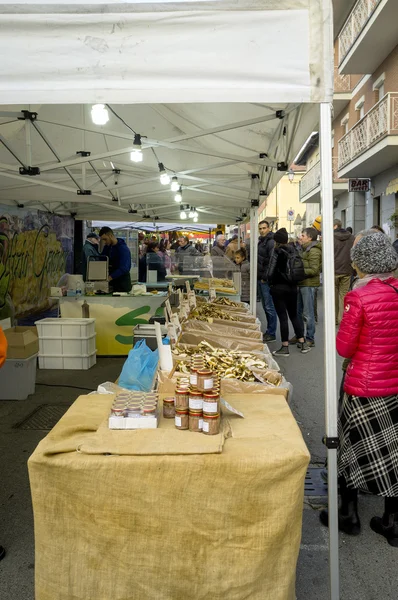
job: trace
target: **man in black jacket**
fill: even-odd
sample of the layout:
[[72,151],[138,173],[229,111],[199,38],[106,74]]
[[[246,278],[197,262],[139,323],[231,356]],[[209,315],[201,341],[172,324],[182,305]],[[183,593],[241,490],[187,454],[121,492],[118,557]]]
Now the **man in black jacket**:
[[260,236],[258,244],[258,285],[259,293],[264,311],[267,319],[267,328],[263,338],[264,342],[271,342],[276,340],[277,315],[275,309],[267,280],[268,267],[271,254],[274,247],[273,233],[271,232],[268,221],[264,220],[259,223],[259,230]]

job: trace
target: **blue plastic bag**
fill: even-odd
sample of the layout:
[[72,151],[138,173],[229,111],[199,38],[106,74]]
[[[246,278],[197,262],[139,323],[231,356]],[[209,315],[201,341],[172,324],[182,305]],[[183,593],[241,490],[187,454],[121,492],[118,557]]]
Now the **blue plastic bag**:
[[157,349],[153,352],[147,345],[145,339],[141,339],[129,353],[122,370],[119,380],[119,385],[125,389],[147,392],[152,389],[159,358]]

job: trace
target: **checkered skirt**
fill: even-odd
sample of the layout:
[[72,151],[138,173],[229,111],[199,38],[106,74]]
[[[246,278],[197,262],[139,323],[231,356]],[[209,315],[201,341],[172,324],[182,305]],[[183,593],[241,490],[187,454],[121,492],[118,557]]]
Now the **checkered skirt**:
[[339,444],[338,455],[338,474],[345,477],[348,487],[355,488],[377,495],[388,497],[398,497],[398,394],[385,397],[366,397],[348,396],[344,394],[338,425]]

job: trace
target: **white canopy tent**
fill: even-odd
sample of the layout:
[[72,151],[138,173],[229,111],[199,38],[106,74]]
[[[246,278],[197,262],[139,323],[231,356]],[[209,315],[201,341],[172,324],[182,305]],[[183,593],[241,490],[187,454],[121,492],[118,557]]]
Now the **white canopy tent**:
[[[0,76],[0,202],[48,209],[82,219],[132,221],[131,210],[135,221],[152,221],[154,216],[175,223],[179,210],[169,191],[159,184],[159,161],[182,185],[183,203],[197,208],[200,223],[234,223],[250,212],[251,226],[252,309],[255,313],[257,207],[261,197],[269,193],[283,174],[310,133],[320,124],[322,171],[321,175],[324,257],[326,420],[329,455],[329,495],[331,599],[339,599],[338,557],[336,440],[337,432],[334,323],[333,212],[331,154],[331,103],[333,96],[333,42],[331,0],[215,0],[104,2],[97,0],[44,0],[40,2],[16,0],[0,6],[0,50],[3,57]],[[90,104],[106,103],[114,110],[108,123],[102,127],[93,125],[89,117]],[[129,159],[134,137],[133,130],[141,135],[144,161],[136,166]]]

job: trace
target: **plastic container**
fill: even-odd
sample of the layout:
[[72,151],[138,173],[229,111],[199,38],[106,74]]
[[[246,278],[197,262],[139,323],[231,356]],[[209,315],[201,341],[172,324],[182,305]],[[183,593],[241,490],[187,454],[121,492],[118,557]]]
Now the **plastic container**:
[[52,339],[57,338],[67,338],[71,339],[82,338],[89,338],[95,334],[95,319],[70,319],[47,318],[35,322],[37,329],[39,338],[42,339],[48,338]]
[[96,336],[95,334],[87,338],[77,338],[73,339],[63,338],[39,338],[39,350],[40,356],[56,355],[57,356],[84,356],[93,354],[96,350]]
[[89,355],[64,356],[62,355],[49,355],[43,354],[39,356],[39,369],[50,369],[73,370],[87,370],[96,364],[96,351]]
[[35,393],[37,354],[25,359],[7,359],[0,371],[0,400],[24,400],[30,395]]

